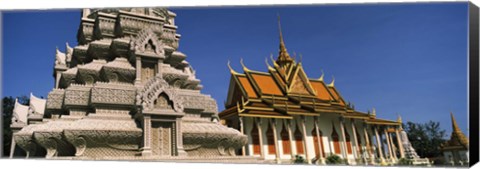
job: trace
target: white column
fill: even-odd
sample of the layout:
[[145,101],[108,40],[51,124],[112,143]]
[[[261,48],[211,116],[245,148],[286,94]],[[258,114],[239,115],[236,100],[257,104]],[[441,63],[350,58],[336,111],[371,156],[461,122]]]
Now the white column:
[[397,128],[395,129],[397,141],[399,148],[401,158],[405,158],[404,150],[403,147],[399,132],[399,129]]
[[[244,125],[243,121],[243,117],[239,117],[239,121],[240,125],[239,123],[240,131],[241,133],[246,135],[249,136],[245,133],[244,128],[245,128]],[[245,156],[246,152],[246,150],[245,146],[246,145],[242,146],[242,156]]]
[[261,120],[260,118],[256,118],[257,122],[257,124],[256,122],[259,136],[260,147],[261,155],[262,158],[265,158],[265,153],[263,141],[263,134],[262,129]]
[[379,136],[377,127],[375,125],[374,127],[374,131],[376,136],[377,146],[378,151],[380,158],[380,159],[383,164],[385,161],[385,159],[384,159],[382,150],[381,145],[382,147],[381,142],[381,140]]
[[273,134],[274,138],[274,142],[276,157],[276,162],[278,163],[282,162],[280,160],[280,154],[278,142],[278,139],[276,127],[276,120],[274,119],[271,120],[271,126],[269,127],[272,127],[274,135]]
[[391,145],[393,157],[395,161],[397,160],[396,149],[396,147],[395,147],[391,133],[388,133],[389,136],[389,140]]
[[294,144],[293,140],[293,136],[291,128],[291,121],[287,120],[286,123],[287,123],[287,127],[289,136],[290,147],[291,157],[293,159],[295,158],[295,154],[293,150],[293,144]]
[[364,128],[364,132],[365,138],[366,144],[365,142],[366,150],[367,152],[371,161],[371,164],[374,164],[374,160],[375,158],[372,152],[371,151],[372,148],[370,142],[370,137],[367,131],[367,127],[368,127],[365,123]]
[[315,127],[314,125],[316,132],[315,130],[318,140],[317,138],[317,143],[313,143],[316,144],[317,144],[319,148],[319,159],[321,164],[325,164],[325,158],[324,158],[322,153],[324,148],[325,147],[322,147],[321,141],[322,137],[320,137],[320,134],[318,126],[318,120],[320,120],[316,117],[314,120],[314,123]]
[[389,136],[387,130],[386,126],[384,129],[385,141],[387,142],[387,146],[389,157],[390,160],[393,161],[393,157],[392,148],[390,142]]
[[15,149],[16,143],[14,139],[13,135],[12,133],[11,145],[10,154],[9,158],[13,158],[14,153]]
[[356,146],[354,147],[353,151],[355,159],[358,159],[359,158],[359,154],[357,154],[361,152],[357,151],[361,148],[361,145],[358,145],[358,139],[357,137],[354,119],[349,120],[351,121],[351,124],[354,141],[354,144],[351,144]]
[[343,147],[342,153],[344,160],[345,158],[348,162],[348,155],[347,150],[346,139],[345,132],[344,123],[343,125],[344,120],[341,116],[339,119],[340,125],[341,135],[342,139],[341,143],[341,147]]
[[307,137],[306,132],[307,134],[305,123],[306,120],[304,116],[301,116],[301,120],[300,120],[301,122],[303,138],[303,147],[306,158],[308,164],[311,164],[311,159],[308,152],[307,151]]

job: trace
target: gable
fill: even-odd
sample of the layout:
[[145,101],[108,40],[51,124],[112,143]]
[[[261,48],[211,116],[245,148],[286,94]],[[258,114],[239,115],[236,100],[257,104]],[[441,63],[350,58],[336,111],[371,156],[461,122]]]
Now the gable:
[[316,94],[312,88],[312,87],[300,63],[299,63],[296,70],[295,70],[290,82],[290,86],[288,90],[288,93],[300,94],[305,95],[314,95]]

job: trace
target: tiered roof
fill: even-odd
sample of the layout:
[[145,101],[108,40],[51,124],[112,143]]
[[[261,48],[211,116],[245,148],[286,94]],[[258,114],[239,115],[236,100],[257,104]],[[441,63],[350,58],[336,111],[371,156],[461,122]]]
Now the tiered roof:
[[334,80],[327,85],[323,80],[323,72],[321,77],[317,79],[309,78],[305,72],[301,63],[290,57],[283,39],[279,22],[280,37],[279,54],[275,61],[271,55],[273,67],[266,61],[268,72],[263,72],[251,70],[244,65],[241,59],[241,63],[244,73],[239,73],[232,69],[229,61],[228,65],[231,75],[230,85],[227,100],[225,104],[225,110],[218,115],[222,118],[228,118],[232,116],[243,116],[292,119],[294,115],[317,116],[323,113],[332,113],[339,114],[347,118],[365,119],[367,123],[377,124],[398,125],[399,123],[394,121],[384,120],[376,118],[374,113],[365,113],[354,110],[350,104],[347,104],[334,85]]

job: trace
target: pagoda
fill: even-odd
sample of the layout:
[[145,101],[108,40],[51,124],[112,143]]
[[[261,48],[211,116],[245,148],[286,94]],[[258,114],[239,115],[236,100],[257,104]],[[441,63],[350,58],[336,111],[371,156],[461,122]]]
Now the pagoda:
[[[267,72],[251,70],[240,60],[244,73],[237,72],[228,64],[231,76],[227,99],[225,103],[225,109],[219,115],[225,125],[239,130],[248,137],[248,144],[241,149],[240,155],[259,157],[279,163],[289,163],[300,155],[309,163],[324,164],[327,157],[333,155],[339,156],[350,164],[368,164],[393,163],[399,159],[405,157],[399,132],[401,122],[377,118],[375,109],[367,112],[362,112],[355,110],[353,105],[345,101],[333,81],[325,84],[323,71],[320,78],[310,78],[305,72],[301,62],[297,62],[288,52],[283,36],[279,19],[278,23],[279,29],[279,52],[275,60],[271,55],[271,64],[266,60]],[[392,137],[393,133],[398,137]]]
[[441,146],[441,150],[443,153],[445,160],[446,164],[459,165],[468,165],[469,161],[469,141],[468,139],[461,130],[458,126],[457,122],[456,121],[452,112],[451,112],[452,132],[449,140],[442,144]]
[[66,43],[65,52],[55,49],[55,61],[53,69],[54,87],[45,101],[31,96],[30,106],[23,106],[16,102],[13,122],[15,129],[12,142],[12,150],[20,147],[27,157],[75,159],[186,159],[207,159],[216,161],[235,156],[235,151],[247,143],[247,137],[234,129],[223,126],[219,122],[216,101],[209,95],[201,94],[202,85],[195,75],[195,71],[190,63],[186,61],[187,56],[178,50],[180,35],[175,24],[176,14],[164,8],[123,8],[121,9],[84,9],[77,36],[78,45],[73,47]]

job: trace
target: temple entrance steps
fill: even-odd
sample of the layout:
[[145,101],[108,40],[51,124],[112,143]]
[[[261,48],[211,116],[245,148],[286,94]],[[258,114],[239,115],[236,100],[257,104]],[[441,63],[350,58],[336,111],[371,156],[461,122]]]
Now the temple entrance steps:
[[244,164],[275,164],[275,162],[271,160],[265,160],[262,158],[257,157],[239,156],[223,156],[207,157],[209,156],[201,157],[190,157],[186,156],[183,157],[175,156],[129,156],[127,157],[102,157],[98,158],[78,157],[55,157],[52,159],[73,160],[89,160],[122,161],[129,161],[133,160],[138,161],[148,161],[155,162],[153,161],[164,162],[169,162],[190,163],[221,163]]

